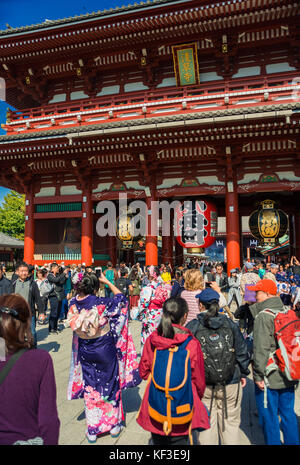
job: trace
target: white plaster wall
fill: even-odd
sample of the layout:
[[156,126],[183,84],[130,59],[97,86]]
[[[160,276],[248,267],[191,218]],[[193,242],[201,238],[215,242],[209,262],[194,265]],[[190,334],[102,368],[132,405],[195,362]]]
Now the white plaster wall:
[[244,184],[249,183],[253,181],[258,181],[260,177],[263,173],[251,173],[244,175],[243,179],[239,181],[238,180],[238,184]]
[[224,183],[225,182],[220,182],[216,176],[208,176],[210,175],[203,177],[197,177],[197,181],[198,180],[200,184],[217,185],[223,185]]
[[76,186],[62,186],[60,189],[60,195],[72,195],[81,194],[82,192],[82,191],[77,189]]
[[297,181],[299,181],[300,179],[300,177],[294,176],[296,175],[292,172],[288,171],[286,172],[275,172],[276,175],[277,173],[278,178],[282,180]]
[[50,104],[51,103],[57,103],[66,101],[66,93],[60,93],[62,94],[57,94],[53,96],[52,101],[51,99],[48,103]]
[[283,63],[278,63],[270,64],[266,65],[266,72],[269,73],[277,73],[291,71],[296,69],[295,67],[291,67],[288,62],[281,62]]
[[70,94],[70,99],[72,100],[88,98],[89,96],[82,91],[75,91]]
[[199,75],[200,79],[200,83],[210,81],[219,80],[223,80],[223,77],[216,74],[218,73],[215,72],[210,72],[206,73],[200,73]]
[[260,66],[252,66],[254,67],[250,67],[240,68],[237,73],[236,73],[231,77],[236,78],[252,76],[256,76],[260,75],[261,70]]
[[118,94],[120,90],[120,86],[118,85],[112,85],[114,86],[109,86],[103,87],[101,91],[98,94],[97,92],[97,96],[102,96],[107,95]]
[[176,86],[176,81],[175,77],[171,77],[173,78],[164,78],[161,83],[157,85],[157,88],[167,87],[172,86]]
[[168,188],[178,185],[180,185],[183,179],[184,178],[171,178],[163,181],[163,183],[156,187],[159,189]]
[[132,188],[138,190],[142,190],[144,189],[143,185],[142,187],[138,181],[126,181],[126,184],[127,188]]
[[132,92],[141,90],[145,90],[149,89],[149,87],[144,85],[142,82],[137,82],[133,83],[128,83],[124,85],[124,91],[127,92]]
[[35,194],[35,197],[41,197],[50,196],[54,196],[55,194],[55,187],[42,187],[39,193]]
[[109,189],[111,185],[111,183],[99,183],[97,187],[97,188],[92,191],[94,193],[101,192]]

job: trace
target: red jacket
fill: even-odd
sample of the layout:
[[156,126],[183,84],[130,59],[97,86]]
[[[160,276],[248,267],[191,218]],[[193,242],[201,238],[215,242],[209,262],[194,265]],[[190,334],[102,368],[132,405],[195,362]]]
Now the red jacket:
[[[167,349],[175,346],[185,341],[189,335],[194,338],[188,343],[187,348],[190,352],[191,369],[192,377],[192,387],[194,399],[194,412],[192,422],[192,429],[199,428],[207,429],[210,428],[209,420],[207,410],[201,400],[203,396],[206,387],[205,382],[204,362],[201,347],[199,342],[188,329],[174,324],[173,327],[178,329],[173,340],[158,335],[157,330],[155,331],[147,338],[139,366],[139,371],[141,378],[147,380],[151,371],[154,353],[155,348],[160,349]],[[144,429],[153,433],[160,434],[164,434],[161,424],[150,418],[148,411],[148,402],[150,383],[150,377],[149,379],[137,418],[138,424]],[[189,425],[174,425],[172,429],[171,436],[176,436],[188,434]]]

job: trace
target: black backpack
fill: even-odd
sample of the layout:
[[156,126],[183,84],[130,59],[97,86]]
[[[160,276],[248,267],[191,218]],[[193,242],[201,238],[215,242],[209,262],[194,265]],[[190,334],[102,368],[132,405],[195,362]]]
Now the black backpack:
[[116,280],[116,286],[120,291],[123,295],[128,296],[128,290],[127,279],[122,277]]
[[194,333],[195,336],[200,342],[204,358],[205,374],[205,378],[207,386],[225,385],[232,379],[235,369],[236,363],[236,359],[234,347],[234,335],[229,323],[224,319],[224,325],[216,329],[210,328],[204,325],[199,322],[198,327]]
[[[224,323],[221,327],[214,329],[204,325],[199,320],[188,323],[188,328],[195,336],[199,340],[203,354],[204,360],[205,377],[206,385],[212,387],[212,394],[209,412],[211,413],[216,387],[220,386],[223,391],[222,424],[222,430],[225,431],[225,423],[224,418],[228,418],[226,391],[226,385],[233,377],[236,364],[236,359],[234,345],[234,336],[233,331],[228,320],[224,318]],[[236,407],[239,395],[240,383],[238,383],[238,391],[235,406]]]

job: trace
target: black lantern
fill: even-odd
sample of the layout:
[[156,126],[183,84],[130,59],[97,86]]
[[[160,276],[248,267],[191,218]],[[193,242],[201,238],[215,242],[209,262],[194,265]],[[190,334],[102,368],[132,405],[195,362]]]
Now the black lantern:
[[288,227],[288,216],[281,210],[275,208],[275,202],[271,200],[266,200],[260,203],[260,208],[252,213],[249,218],[249,228],[252,234],[255,238],[259,239],[260,245],[264,246],[268,245],[273,246],[279,245],[279,239],[286,234]]

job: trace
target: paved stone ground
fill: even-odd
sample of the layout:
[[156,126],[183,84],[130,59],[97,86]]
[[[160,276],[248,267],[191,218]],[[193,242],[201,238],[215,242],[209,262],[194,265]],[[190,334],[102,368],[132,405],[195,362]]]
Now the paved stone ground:
[[[62,332],[57,335],[48,336],[48,332],[47,327],[37,325],[38,339],[38,347],[47,350],[52,357],[54,364],[57,387],[57,402],[59,415],[61,423],[59,445],[85,445],[89,444],[85,437],[85,431],[86,427],[83,401],[82,399],[67,401],[67,386],[68,382],[71,348],[72,332],[70,328],[65,328]],[[144,382],[139,386],[123,392],[123,402],[126,419],[126,427],[117,439],[112,439],[109,434],[98,438],[95,445],[147,445],[151,434],[142,429],[136,422],[136,415],[138,411],[144,391],[146,382]],[[250,376],[243,392],[241,425],[240,428],[240,445],[263,445],[264,441],[261,429],[256,412],[254,393],[254,384]],[[140,351],[140,323],[133,320],[130,324],[130,328],[136,347],[138,354]],[[300,388],[296,392],[296,413],[300,419]]]

